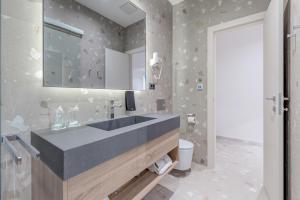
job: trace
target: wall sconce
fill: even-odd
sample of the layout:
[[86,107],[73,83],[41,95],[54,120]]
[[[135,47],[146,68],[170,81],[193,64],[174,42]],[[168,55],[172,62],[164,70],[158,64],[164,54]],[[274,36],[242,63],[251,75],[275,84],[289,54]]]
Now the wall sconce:
[[161,77],[162,72],[162,68],[163,68],[160,61],[159,57],[158,52],[154,52],[153,55],[152,59],[150,59],[150,65],[153,76],[153,77],[156,81],[156,85],[157,84]]

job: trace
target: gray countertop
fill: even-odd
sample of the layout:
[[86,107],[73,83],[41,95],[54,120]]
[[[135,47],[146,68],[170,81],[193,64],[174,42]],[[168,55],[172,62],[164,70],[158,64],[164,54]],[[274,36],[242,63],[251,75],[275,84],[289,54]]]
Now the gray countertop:
[[33,131],[31,134],[31,144],[41,152],[41,160],[60,177],[64,180],[66,180],[119,155],[148,142],[172,130],[179,128],[180,124],[180,119],[178,115],[170,115],[148,114],[146,115],[139,115],[141,116],[150,117],[155,119],[137,124],[110,131],[107,131],[87,126],[75,128],[66,129],[58,131],[52,131],[48,129],[44,130]]

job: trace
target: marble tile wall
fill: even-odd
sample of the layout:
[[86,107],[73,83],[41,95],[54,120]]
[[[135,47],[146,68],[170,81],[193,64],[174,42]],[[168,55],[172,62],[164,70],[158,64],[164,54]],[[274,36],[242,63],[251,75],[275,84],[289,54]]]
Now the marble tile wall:
[[142,20],[125,28],[125,38],[124,40],[125,42],[125,51],[127,51],[145,46],[146,37],[146,33],[145,20]]
[[[173,7],[173,94],[174,112],[181,114],[181,128],[182,136],[189,139],[195,143],[194,162],[206,164],[207,160],[207,121],[206,104],[207,92],[206,87],[207,75],[207,28],[211,26],[260,12],[265,11],[269,4],[270,0],[185,0],[185,1]],[[186,115],[190,113],[196,114],[197,121],[196,126],[192,127],[187,125],[187,119]],[[197,91],[196,85],[199,81],[204,83],[204,91]]]
[[[107,117],[107,106],[110,99],[116,100],[124,105],[124,92],[125,91],[82,89],[46,88],[42,86],[43,51],[42,32],[42,15],[43,7],[42,0],[1,0],[1,7],[1,82],[1,134],[8,134],[21,133],[28,137],[31,130],[49,128],[50,124],[50,111],[61,105],[66,111],[72,106],[78,105],[80,112],[80,122],[83,124],[99,120]],[[151,58],[153,52],[158,51],[162,60],[163,68],[162,78],[154,91],[146,91],[136,92],[137,114],[142,113],[151,113],[156,112],[156,99],[165,99],[167,103],[166,110],[161,112],[172,112],[172,5],[166,0],[133,0],[138,6],[147,12],[147,35],[146,39],[147,43],[147,61]],[[21,187],[15,188],[10,183],[15,180],[15,171],[11,172],[14,168],[10,158],[6,158],[6,162],[2,163],[3,176],[9,179],[1,179],[6,187],[2,187],[6,194],[13,195],[10,199],[23,200],[28,200],[30,195],[30,164],[20,167],[22,174],[18,174],[18,180],[22,180]],[[152,82],[152,78],[150,69],[147,65],[147,82]],[[124,106],[116,111],[116,115],[125,115],[125,110]],[[4,151],[1,155],[5,155]],[[22,194],[26,192],[26,196]]]

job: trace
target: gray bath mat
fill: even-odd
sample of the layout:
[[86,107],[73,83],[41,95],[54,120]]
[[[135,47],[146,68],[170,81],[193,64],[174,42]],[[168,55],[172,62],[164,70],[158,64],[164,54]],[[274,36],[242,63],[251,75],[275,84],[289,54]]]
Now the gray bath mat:
[[143,200],[169,200],[173,194],[174,193],[165,187],[159,184],[155,187],[155,188],[146,195]]

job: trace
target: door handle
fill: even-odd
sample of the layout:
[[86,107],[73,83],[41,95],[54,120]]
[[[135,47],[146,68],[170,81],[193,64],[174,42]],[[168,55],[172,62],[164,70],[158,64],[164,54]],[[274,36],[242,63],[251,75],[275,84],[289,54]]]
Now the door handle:
[[276,96],[272,96],[274,97],[269,97],[265,98],[265,100],[270,101],[274,102],[273,103],[272,111],[275,113],[277,112],[277,108],[276,103],[277,99]]
[[288,110],[288,108],[285,109],[283,106],[284,106],[284,101],[288,101],[291,100],[287,97],[285,97],[280,93],[279,92],[278,99],[276,96],[264,98],[266,99],[265,100],[274,102],[273,103],[273,107],[272,109],[275,114],[277,112],[278,115],[280,115],[284,112],[287,112]]

